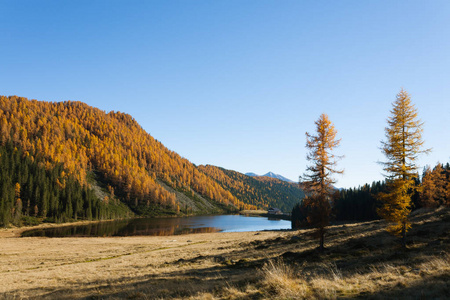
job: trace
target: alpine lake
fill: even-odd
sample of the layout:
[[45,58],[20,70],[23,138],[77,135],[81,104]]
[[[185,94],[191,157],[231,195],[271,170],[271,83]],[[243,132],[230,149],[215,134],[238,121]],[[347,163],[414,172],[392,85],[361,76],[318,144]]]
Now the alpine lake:
[[84,225],[65,226],[48,228],[31,230],[23,232],[21,237],[30,237],[34,236],[49,237],[109,237],[116,236],[120,237],[129,236],[164,236],[188,234],[218,232],[240,232],[253,231],[276,230],[286,230],[291,229],[291,221],[272,218],[241,215],[209,215],[207,216],[198,216],[167,218],[142,218],[97,222]]

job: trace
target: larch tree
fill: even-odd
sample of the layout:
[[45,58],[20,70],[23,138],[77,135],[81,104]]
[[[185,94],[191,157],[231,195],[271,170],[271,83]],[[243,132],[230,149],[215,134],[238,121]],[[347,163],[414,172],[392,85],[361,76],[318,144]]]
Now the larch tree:
[[322,114],[315,123],[316,127],[316,136],[306,132],[306,147],[308,151],[307,160],[312,164],[307,166],[306,173],[301,177],[300,186],[304,189],[306,196],[302,204],[303,207],[306,212],[306,224],[317,228],[317,234],[320,240],[320,251],[324,250],[324,240],[325,228],[329,225],[332,208],[333,199],[336,193],[333,184],[337,182],[332,177],[333,174],[342,174],[343,170],[336,169],[337,160],[342,157],[333,154],[332,151],[339,146],[341,140],[336,138],[337,132],[334,126],[326,114]]
[[422,150],[424,142],[422,138],[423,124],[418,118],[417,110],[411,101],[410,95],[402,89],[397,95],[391,111],[391,115],[387,120],[388,125],[385,129],[386,141],[382,141],[382,151],[388,160],[382,163],[385,174],[387,185],[387,192],[381,193],[377,196],[383,203],[382,207],[378,210],[378,214],[389,222],[394,223],[387,230],[401,237],[402,241],[402,246],[406,248],[406,233],[411,226],[408,218],[410,214],[412,206],[411,198],[412,194],[417,187],[414,183],[417,176],[417,160],[419,155],[423,153],[427,153],[431,150]]
[[447,178],[447,172],[439,162],[433,170],[429,167],[424,171],[422,179],[422,185],[420,193],[419,203],[423,206],[428,207],[436,207],[442,205],[446,205],[447,200],[447,195],[449,182]]
[[426,207],[431,207],[435,206],[436,188],[436,186],[434,178],[433,173],[430,167],[428,167],[424,170],[422,178],[422,186],[420,192],[419,202],[421,206]]
[[446,172],[442,165],[443,164],[438,163],[431,173],[433,173],[433,177],[436,188],[436,193],[435,200],[438,206],[439,205],[445,205],[446,196],[447,182]]

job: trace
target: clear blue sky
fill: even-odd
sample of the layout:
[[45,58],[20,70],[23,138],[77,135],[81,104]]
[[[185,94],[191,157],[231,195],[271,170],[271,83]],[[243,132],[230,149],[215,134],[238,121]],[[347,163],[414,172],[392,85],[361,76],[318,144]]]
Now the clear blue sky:
[[107,111],[113,110],[129,113],[153,136],[168,147],[196,164],[210,164],[243,172],[265,173],[271,170],[296,181],[306,168],[305,133],[314,131],[314,122],[321,113],[328,113],[343,141],[337,153],[346,155],[339,165],[345,169],[345,176],[337,176],[339,187],[351,187],[382,179],[381,168],[376,162],[384,159],[379,149],[391,104],[402,87],[410,93],[423,121],[426,146],[433,148],[433,153],[420,159],[421,166],[450,161],[450,1],[206,1],[0,1],[0,94],[24,96],[33,99],[52,101],[78,100]]

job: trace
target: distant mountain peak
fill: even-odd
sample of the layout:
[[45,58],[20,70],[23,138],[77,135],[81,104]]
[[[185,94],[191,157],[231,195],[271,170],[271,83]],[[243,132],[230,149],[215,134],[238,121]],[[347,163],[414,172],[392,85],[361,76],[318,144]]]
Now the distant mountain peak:
[[253,177],[257,177],[262,176],[274,178],[284,181],[289,182],[295,182],[281,175],[273,173],[274,172],[269,171],[269,172],[263,175],[258,175],[252,172],[246,173],[245,174],[245,175]]
[[260,176],[252,172],[248,172],[250,173],[246,173],[244,174],[251,177],[255,177]]
[[277,174],[274,173],[270,171],[270,172],[267,173],[262,176],[265,176],[278,179],[283,181],[290,182],[295,182],[281,175]]

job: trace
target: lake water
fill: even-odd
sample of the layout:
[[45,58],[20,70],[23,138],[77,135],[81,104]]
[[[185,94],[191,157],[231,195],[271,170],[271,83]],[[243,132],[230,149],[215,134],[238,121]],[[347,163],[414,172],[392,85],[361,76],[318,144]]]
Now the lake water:
[[255,217],[239,215],[218,215],[214,216],[197,216],[177,218],[144,218],[102,222],[94,223],[87,225],[68,226],[33,230],[27,231],[22,234],[23,237],[35,236],[58,237],[95,237],[118,236],[163,236],[195,233],[218,232],[238,232],[287,229],[291,229],[291,222],[286,220],[270,219],[263,217]]

